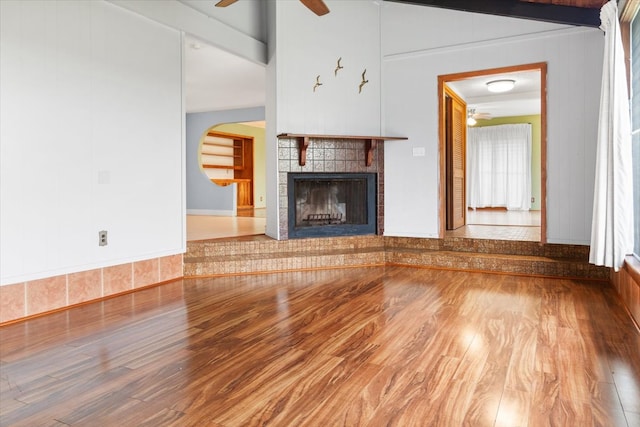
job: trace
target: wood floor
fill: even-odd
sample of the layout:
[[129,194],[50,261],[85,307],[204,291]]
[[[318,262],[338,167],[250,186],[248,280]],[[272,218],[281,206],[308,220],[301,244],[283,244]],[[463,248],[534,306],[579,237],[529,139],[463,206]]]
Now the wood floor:
[[0,328],[0,425],[5,426],[249,426],[253,425],[296,426],[640,426],[640,339],[613,289],[606,283],[390,267],[378,267],[184,280]]

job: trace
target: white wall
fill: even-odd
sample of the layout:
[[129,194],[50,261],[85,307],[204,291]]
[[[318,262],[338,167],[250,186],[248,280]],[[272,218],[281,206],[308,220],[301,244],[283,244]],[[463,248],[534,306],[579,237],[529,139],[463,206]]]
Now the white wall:
[[[318,17],[297,1],[269,1],[269,48],[267,74],[267,120],[266,135],[267,157],[267,235],[279,238],[278,222],[280,213],[278,203],[278,187],[284,178],[278,175],[276,134],[287,133],[338,135],[380,135],[381,110],[380,95],[381,84],[380,61],[380,6],[371,0],[357,0],[347,1],[329,0],[325,2],[331,11],[328,15]],[[365,69],[369,83],[358,93],[362,73]],[[334,71],[339,57],[344,68],[335,75]],[[314,92],[313,87],[319,74],[322,85]]]
[[262,9],[261,0],[242,1],[223,9],[214,7],[217,1],[201,0],[108,0],[111,2],[160,23],[192,35],[212,45],[239,56],[255,63],[266,64],[266,46],[262,39],[266,32],[264,28],[252,26],[262,26],[264,21],[260,15]]
[[[548,66],[547,127],[547,238],[550,243],[589,244],[595,162],[595,151],[603,45],[602,33],[598,29],[571,27],[525,20],[385,2],[382,12],[383,70],[383,134],[409,136],[408,142],[385,143],[385,234],[393,236],[437,237],[439,201],[437,79],[439,75],[546,61]],[[426,157],[412,157],[413,147],[426,147]]]
[[[276,86],[277,94],[277,132],[338,135],[380,135],[380,17],[379,6],[369,0],[353,0],[349,1],[325,1],[331,12],[319,18],[298,2],[277,2],[277,35],[276,46],[277,68]],[[364,69],[369,82],[364,87],[361,94],[357,92]],[[334,71],[339,57],[344,68],[335,75]],[[314,92],[313,87],[319,74],[322,85]]]
[[[185,252],[184,164],[181,36],[178,32],[106,2],[4,1],[0,2],[0,150],[0,259],[1,283],[6,284]],[[109,246],[98,247],[99,230],[108,230]]]

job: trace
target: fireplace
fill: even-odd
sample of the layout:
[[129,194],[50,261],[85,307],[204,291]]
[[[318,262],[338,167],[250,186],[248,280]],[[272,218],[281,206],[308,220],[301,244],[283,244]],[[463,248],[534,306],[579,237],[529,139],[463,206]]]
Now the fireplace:
[[288,222],[289,226],[288,233],[289,238],[341,236],[371,234],[375,234],[377,217],[376,210],[376,190],[377,186],[375,173],[288,173],[288,209],[289,215]]

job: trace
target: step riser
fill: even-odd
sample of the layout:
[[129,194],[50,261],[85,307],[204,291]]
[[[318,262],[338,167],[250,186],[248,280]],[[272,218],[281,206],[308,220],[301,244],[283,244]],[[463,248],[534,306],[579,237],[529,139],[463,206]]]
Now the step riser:
[[537,242],[492,240],[461,238],[427,239],[385,237],[385,247],[396,249],[415,249],[441,251],[448,251],[476,253],[533,256],[537,256],[564,259],[581,260],[588,261],[589,247],[581,245],[541,244]]
[[232,274],[262,273],[284,271],[294,271],[314,269],[323,269],[377,265],[385,265],[385,252],[365,253],[345,255],[333,255],[306,257],[302,256],[283,258],[266,258],[262,260],[211,261],[195,263],[184,263],[184,275],[188,277],[209,276]]
[[475,239],[434,239],[400,238],[373,236],[358,236],[345,238],[307,239],[280,241],[273,240],[259,241],[219,241],[189,242],[183,273],[188,277],[335,268],[375,265],[388,263],[412,266],[558,277],[572,277],[609,280],[609,269],[588,264],[588,247],[572,245],[543,245],[533,242],[494,241]]
[[281,241],[261,241],[253,242],[231,241],[211,241],[189,242],[185,257],[190,258],[218,256],[252,255],[257,253],[264,254],[276,254],[284,252],[349,250],[374,248],[379,249],[414,249],[428,251],[449,251],[475,253],[534,256],[588,261],[589,247],[580,245],[542,244],[535,242],[511,241],[502,241],[479,239],[451,238],[441,239],[406,238],[369,236],[360,237],[317,239],[301,239]]
[[496,258],[489,255],[480,257],[469,257],[462,254],[451,254],[429,253],[418,255],[396,252],[388,254],[387,262],[394,264],[472,271],[479,271],[553,277],[560,277],[583,278],[602,280],[609,280],[609,269],[591,265],[585,262],[574,261],[536,260],[528,260]]
[[305,239],[250,241],[216,241],[218,240],[188,242],[185,258],[225,256],[237,256],[246,255],[292,253],[361,250],[384,250],[385,246],[384,238],[380,236],[358,236],[352,237]]

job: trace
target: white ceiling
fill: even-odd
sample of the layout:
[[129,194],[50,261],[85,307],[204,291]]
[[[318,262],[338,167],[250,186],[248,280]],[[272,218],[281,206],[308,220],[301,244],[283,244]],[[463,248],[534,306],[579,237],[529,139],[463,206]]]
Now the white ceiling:
[[[261,106],[265,106],[266,81],[264,65],[256,64],[189,36],[185,36],[185,47],[186,111],[193,112],[214,111]],[[540,114],[540,71],[527,71],[498,75],[484,76],[448,83],[467,103],[469,108],[475,108],[477,113],[488,113],[495,117]],[[500,78],[508,78],[516,80],[515,89],[505,94],[493,94],[487,91],[485,82]],[[229,10],[214,7],[212,0],[179,0],[183,3],[211,17]],[[259,27],[254,35],[259,38],[264,32],[264,22],[258,22],[259,17],[251,17],[252,25]],[[232,22],[231,26],[248,25],[238,19],[238,23]],[[247,7],[251,5],[238,2],[234,7]],[[240,16],[249,12],[242,10]]]
[[264,66],[256,64],[186,35],[185,40],[185,56],[186,108],[187,113],[213,111],[265,106],[265,70]]
[[[540,82],[540,71],[525,71],[502,74],[487,75],[448,83],[448,85],[466,101],[468,109],[475,109],[477,113],[487,113],[494,117],[533,115],[540,114],[541,109]],[[514,88],[507,93],[497,94],[489,92],[486,85],[487,82],[500,79],[511,79],[516,81]]]

